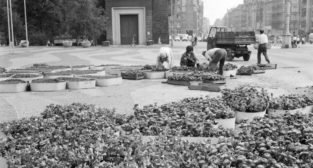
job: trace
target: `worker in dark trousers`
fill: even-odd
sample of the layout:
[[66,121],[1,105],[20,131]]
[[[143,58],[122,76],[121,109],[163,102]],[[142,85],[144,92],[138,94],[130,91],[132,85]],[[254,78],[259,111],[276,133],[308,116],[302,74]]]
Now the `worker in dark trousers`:
[[[218,48],[214,48],[203,52],[202,55],[209,61],[208,70],[212,71],[216,71],[218,68],[218,71],[220,75],[223,75],[223,69],[225,62],[227,54],[227,51],[224,49]],[[217,66],[217,64],[219,64],[219,69]]]
[[267,54],[267,50],[268,38],[266,34],[265,35],[263,30],[260,30],[260,34],[261,34],[259,37],[259,41],[258,41],[259,43],[257,56],[258,60],[258,64],[261,64],[261,54],[263,54],[265,58],[269,65],[270,63],[270,61]]

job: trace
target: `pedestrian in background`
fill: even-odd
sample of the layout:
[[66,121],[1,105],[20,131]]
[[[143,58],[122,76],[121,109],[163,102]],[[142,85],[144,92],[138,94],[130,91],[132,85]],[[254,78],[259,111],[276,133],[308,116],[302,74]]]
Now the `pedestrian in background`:
[[182,55],[180,63],[181,66],[194,67],[195,67],[198,62],[198,60],[195,55],[193,51],[193,47],[191,46],[187,46],[186,48],[186,52]]
[[264,30],[260,30],[259,43],[257,56],[258,60],[258,64],[261,64],[261,54],[263,54],[268,64],[270,64],[270,61],[268,57],[267,52],[268,38],[266,34],[264,34]]

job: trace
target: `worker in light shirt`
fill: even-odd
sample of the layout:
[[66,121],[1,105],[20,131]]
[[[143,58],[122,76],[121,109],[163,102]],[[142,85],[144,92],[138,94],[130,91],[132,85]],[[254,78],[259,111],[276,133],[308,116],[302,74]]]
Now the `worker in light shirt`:
[[261,64],[261,54],[263,54],[267,62],[270,64],[270,61],[267,54],[267,49],[268,39],[267,35],[264,34],[264,30],[260,30],[260,34],[261,34],[259,37],[259,44],[257,56],[258,60],[258,64]]
[[[220,75],[223,75],[223,69],[227,54],[227,51],[224,49],[218,48],[214,48],[203,52],[202,54],[209,62],[208,69],[211,71],[216,71],[218,69]],[[217,64],[219,64],[219,68],[217,68]]]
[[171,48],[167,47],[161,47],[160,50],[159,54],[157,58],[156,67],[159,69],[170,69],[172,67],[173,57],[173,53]]

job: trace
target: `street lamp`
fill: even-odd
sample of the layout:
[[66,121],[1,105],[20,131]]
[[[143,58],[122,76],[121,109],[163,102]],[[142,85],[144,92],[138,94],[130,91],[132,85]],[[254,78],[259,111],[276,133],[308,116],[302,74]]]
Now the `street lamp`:
[[27,18],[26,5],[26,0],[24,0],[24,10],[25,24],[25,30],[26,38],[27,48],[29,44],[28,38],[28,34],[27,23]]
[[7,0],[7,8],[8,24],[8,30],[9,40],[9,44],[10,48],[14,48],[14,39],[13,24],[13,20],[12,5],[11,0]]
[[291,47],[291,41],[290,26],[290,18],[291,8],[291,4],[290,0],[286,0],[285,3],[286,1],[286,15],[285,30],[283,37],[283,44],[282,48],[287,48]]

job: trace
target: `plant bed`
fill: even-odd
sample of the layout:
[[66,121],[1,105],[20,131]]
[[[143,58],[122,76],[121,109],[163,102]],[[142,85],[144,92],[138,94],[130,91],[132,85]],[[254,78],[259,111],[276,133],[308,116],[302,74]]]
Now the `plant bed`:
[[91,69],[90,68],[90,66],[88,65],[74,65],[73,67],[72,65],[72,70],[75,71],[83,71]]
[[189,88],[188,86],[189,90],[199,90],[213,92],[220,92],[223,85],[223,84],[207,83],[195,83],[191,82]]
[[212,73],[203,73],[202,78],[203,83],[211,83],[220,84],[224,84],[226,83],[225,78],[225,77],[218,74]]
[[136,80],[140,80],[145,78],[144,73],[142,71],[138,70],[128,70],[130,71],[122,72],[121,75],[123,79]]
[[83,48],[89,48],[91,46],[91,42],[88,40],[86,40],[81,43]]
[[43,75],[35,74],[15,74],[17,75],[13,75],[12,78],[12,79],[16,79],[25,80],[23,81],[27,82],[31,83],[32,80],[43,78]]
[[0,93],[12,93],[25,92],[27,89],[27,83],[25,81],[17,79],[8,79],[10,80],[0,81]]
[[311,112],[312,107],[313,103],[313,99],[305,95],[293,94],[289,95],[283,95],[276,98],[272,98],[270,102],[269,110],[269,114],[275,116],[280,116],[285,113],[288,112],[293,114],[297,112],[299,112],[303,114],[307,114]]
[[109,76],[82,76],[85,78],[95,79],[96,81],[96,86],[103,87],[118,85],[121,85],[123,81],[122,77],[116,75],[113,75]]
[[70,72],[75,76],[73,77],[79,77],[88,75],[93,76],[105,75],[107,73],[103,70],[74,70]]
[[171,80],[167,80],[167,84],[176,85],[185,86],[189,86],[190,84],[190,82],[188,81],[181,81]]
[[14,74],[6,73],[2,73],[4,74],[0,74],[0,81],[2,81],[10,79],[13,75]]
[[96,81],[95,79],[83,78],[59,78],[57,79],[66,81],[67,88],[73,90],[82,89],[86,89],[95,88],[96,86]]
[[30,85],[31,91],[38,92],[45,92],[58,91],[65,90],[66,88],[66,82],[62,80],[56,79],[36,79],[35,81],[34,79]]
[[237,75],[251,76],[254,72],[254,69],[252,67],[248,66],[247,67],[245,66],[241,66],[237,71]]
[[8,73],[17,74],[41,74],[41,72],[37,70],[25,69],[12,69],[8,71]]
[[269,96],[268,94],[263,88],[259,89],[253,87],[247,86],[242,86],[244,87],[240,87],[233,90],[228,89],[224,89],[222,93],[223,94],[223,98],[227,105],[231,107],[235,112],[236,110],[236,122],[240,122],[242,120],[247,120],[250,122],[255,117],[264,117],[264,116],[269,105]]
[[72,41],[63,41],[63,46],[66,47],[72,47]]
[[163,71],[147,71],[143,73],[145,74],[144,75],[146,79],[164,79],[165,77],[165,73],[167,72]]
[[237,66],[233,64],[227,63],[228,64],[224,65],[223,70],[224,70],[223,75],[225,77],[234,77],[236,76],[238,67]]

